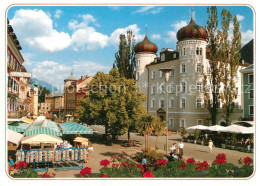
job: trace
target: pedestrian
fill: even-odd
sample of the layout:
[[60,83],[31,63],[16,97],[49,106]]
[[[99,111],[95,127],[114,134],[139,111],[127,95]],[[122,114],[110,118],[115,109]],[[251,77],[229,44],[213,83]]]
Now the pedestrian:
[[212,153],[212,149],[214,146],[213,141],[210,139],[208,143],[210,153]]
[[14,170],[15,166],[14,162],[11,156],[10,155],[8,159],[9,161],[9,175],[11,175],[11,172]]
[[176,143],[174,142],[170,148],[172,154],[175,155],[176,153]]
[[183,141],[181,140],[178,146],[179,148],[179,153],[180,159],[182,159],[184,146]]
[[142,167],[143,165],[145,172],[147,169],[147,164],[146,155],[144,155],[142,159]]

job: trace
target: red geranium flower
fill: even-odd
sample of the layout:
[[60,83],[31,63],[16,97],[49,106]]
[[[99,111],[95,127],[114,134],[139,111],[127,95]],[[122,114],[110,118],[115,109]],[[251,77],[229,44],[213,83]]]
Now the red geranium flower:
[[210,165],[206,162],[208,161],[203,161],[203,162],[198,164],[198,169],[202,171],[202,170],[206,170],[209,166]]
[[132,167],[134,165],[132,164],[128,164],[128,167]]
[[192,158],[188,158],[186,161],[186,163],[195,164],[197,162]]
[[101,166],[108,166],[110,163],[110,161],[106,159],[105,160],[101,160],[100,163]]
[[108,178],[110,176],[106,174],[102,174],[101,177],[102,178]]
[[21,161],[17,163],[15,168],[18,170],[22,168],[26,168],[27,167],[27,163],[25,161]]
[[186,169],[187,167],[185,163],[183,162],[182,166],[181,164],[181,169]]
[[111,159],[114,160],[112,159],[117,159],[117,156],[110,156]]
[[120,166],[127,166],[128,165],[128,161],[126,161],[122,163],[121,162]]
[[138,168],[142,170],[143,173],[144,169],[144,168],[142,164],[138,164],[137,167]]
[[225,164],[226,162],[226,154],[222,153],[223,154],[217,154],[219,155],[215,157],[217,158],[213,161],[216,162],[219,164]]
[[245,157],[244,160],[243,160],[245,165],[249,165],[253,163],[253,162],[252,158],[248,157]]
[[91,173],[91,168],[87,167],[86,167],[80,171],[80,177],[89,176]]
[[40,177],[43,178],[51,178],[52,176],[47,172],[46,172]]
[[115,168],[119,166],[119,164],[112,164],[112,168]]
[[154,177],[154,176],[151,171],[152,170],[147,170],[147,171],[143,173],[143,177],[150,178]]
[[159,165],[163,165],[168,163],[168,161],[164,159],[161,159],[157,161],[156,164]]

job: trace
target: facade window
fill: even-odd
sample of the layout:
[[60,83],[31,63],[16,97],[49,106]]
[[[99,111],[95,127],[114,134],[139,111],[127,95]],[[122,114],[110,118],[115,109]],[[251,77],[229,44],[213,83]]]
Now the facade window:
[[199,56],[200,55],[202,55],[202,48],[200,48]]
[[160,72],[160,78],[163,78],[164,76],[164,74],[161,70]]
[[186,50],[187,49],[183,48],[183,56],[187,55],[186,54]]
[[254,115],[254,107],[255,106],[251,105],[249,107],[249,115]]
[[181,89],[183,93],[186,92],[186,84],[187,83],[183,82],[181,84]]
[[201,73],[202,71],[202,64],[200,63],[197,64],[196,72]]
[[203,119],[197,119],[197,125],[203,125]]
[[197,98],[196,103],[196,108],[202,108],[202,99],[201,98]]
[[151,108],[154,108],[155,106],[155,100],[153,98],[151,101]]
[[165,61],[165,54],[161,54],[161,61]]
[[255,90],[251,89],[249,95],[249,99],[253,99],[254,97],[254,91]]
[[162,85],[160,87],[160,94],[166,93],[165,92],[165,87],[166,86]]
[[136,80],[139,80],[139,72],[137,72],[136,75]]
[[169,126],[174,126],[174,119],[173,118],[169,118]]
[[196,55],[202,55],[202,48],[197,47],[196,50]]
[[185,64],[181,64],[181,73],[186,73],[186,65]]
[[248,77],[248,83],[251,83],[249,84],[253,83],[254,79],[253,81],[253,74],[249,74]]
[[196,88],[197,86],[196,90],[197,88],[197,92],[201,92],[203,87],[202,84],[202,82],[197,82]]
[[183,50],[181,48],[181,56],[183,56]]
[[180,121],[180,127],[185,127],[185,119],[181,118]]
[[174,99],[170,99],[169,102],[169,108],[174,108]]
[[152,73],[152,79],[155,79],[156,77],[156,72],[154,70]]
[[174,76],[174,70],[170,71],[170,75],[169,73],[170,76]]
[[180,108],[186,108],[186,99],[185,98],[181,98],[180,104]]
[[160,108],[164,108],[164,100],[160,100]]
[[156,92],[156,87],[153,85],[151,88],[151,94],[155,94]]
[[174,84],[170,84],[168,88],[168,92],[170,93],[174,93]]
[[137,61],[137,66],[140,66],[140,60]]

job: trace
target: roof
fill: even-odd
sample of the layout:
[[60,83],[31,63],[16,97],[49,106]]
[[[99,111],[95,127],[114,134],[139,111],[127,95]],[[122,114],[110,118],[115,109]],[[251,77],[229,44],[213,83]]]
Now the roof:
[[148,39],[147,35],[145,35],[145,37],[143,41],[136,44],[134,48],[136,54],[137,53],[157,53],[158,49],[157,45],[153,43]]
[[254,62],[254,41],[253,39],[250,41],[240,49],[241,56],[240,63],[241,63],[243,59],[246,63],[253,64]]
[[9,129],[16,132],[25,132],[30,126],[31,125],[20,121],[15,121],[17,122],[14,122],[10,124],[8,124],[8,129]]
[[62,129],[63,134],[93,134],[93,130],[80,124],[70,121],[68,122],[62,123],[60,126]]
[[240,70],[241,73],[252,73],[254,70],[254,65],[252,64],[253,65],[249,65],[249,66],[245,68]]
[[19,145],[20,142],[23,136],[23,135],[19,133],[12,130],[9,130],[8,128],[7,135],[7,141],[11,142],[17,145]]
[[56,123],[46,119],[35,123],[28,128],[24,134],[26,136],[28,136],[40,134],[45,134],[55,136],[62,136],[62,134],[59,129],[58,125]]
[[27,144],[40,143],[57,143],[59,144],[63,142],[63,141],[60,137],[47,135],[45,134],[37,134],[39,135],[29,136],[22,138],[21,142],[22,144],[26,144],[29,143]]
[[71,72],[71,75],[66,79],[63,81],[76,81],[76,79],[73,74],[73,72]]

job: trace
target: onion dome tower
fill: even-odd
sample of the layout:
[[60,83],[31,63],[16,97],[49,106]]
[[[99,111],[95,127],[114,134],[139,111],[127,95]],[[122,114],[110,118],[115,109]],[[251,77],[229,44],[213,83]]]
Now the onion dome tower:
[[145,28],[146,30],[146,32],[145,37],[142,42],[139,43],[135,45],[134,50],[135,50],[136,68],[136,83],[139,87],[139,91],[142,92],[147,96],[148,74],[148,71],[146,67],[146,65],[147,65],[154,61],[154,60],[157,56],[156,54],[158,50],[158,49],[157,45],[153,43],[148,39],[147,32],[147,24]]

